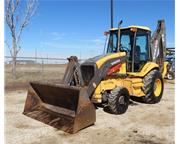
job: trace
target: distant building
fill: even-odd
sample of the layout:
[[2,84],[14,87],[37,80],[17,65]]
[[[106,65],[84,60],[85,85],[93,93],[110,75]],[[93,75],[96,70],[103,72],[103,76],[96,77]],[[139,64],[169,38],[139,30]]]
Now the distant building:
[[174,51],[175,51],[175,48],[173,47],[169,47],[165,49],[169,50]]
[[167,47],[167,49],[170,49],[175,50],[175,47]]
[[173,47],[169,47],[167,48],[166,49],[166,54],[167,58],[168,56],[172,56],[175,57],[175,48]]
[[[19,64],[34,64],[37,63],[33,60],[16,60],[16,63]],[[7,64],[12,64],[13,63],[12,59],[11,61],[8,61]]]

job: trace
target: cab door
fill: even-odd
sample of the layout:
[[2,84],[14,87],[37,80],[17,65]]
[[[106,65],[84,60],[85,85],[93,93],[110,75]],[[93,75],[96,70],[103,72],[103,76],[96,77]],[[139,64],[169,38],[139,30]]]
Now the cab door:
[[149,38],[149,32],[145,30],[139,29],[138,29],[135,35],[135,40],[133,48],[133,66],[134,64],[132,71],[133,72],[139,72],[148,61],[150,61],[150,55]]

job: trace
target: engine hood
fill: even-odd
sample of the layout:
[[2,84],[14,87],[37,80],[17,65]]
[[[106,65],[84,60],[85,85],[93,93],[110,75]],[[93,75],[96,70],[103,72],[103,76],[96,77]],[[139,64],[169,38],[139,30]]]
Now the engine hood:
[[124,52],[119,52],[117,53],[112,53],[101,55],[88,59],[81,64],[82,65],[92,65],[96,66],[95,65],[99,68],[100,68],[104,65],[113,65],[120,62],[122,58],[125,58],[126,57],[126,53]]

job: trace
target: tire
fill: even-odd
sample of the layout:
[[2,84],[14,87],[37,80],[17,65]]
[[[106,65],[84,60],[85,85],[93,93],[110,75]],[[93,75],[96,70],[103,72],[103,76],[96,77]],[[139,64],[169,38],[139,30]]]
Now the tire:
[[108,108],[110,113],[115,114],[121,114],[125,113],[128,108],[129,102],[129,93],[127,89],[122,87],[116,87],[116,88],[112,90],[108,97]]
[[167,75],[167,79],[169,80],[173,80],[174,79],[174,75],[173,72],[169,72]]
[[143,97],[142,98],[143,102],[147,103],[152,104],[160,102],[161,99],[163,94],[164,85],[162,75],[158,70],[152,70],[151,72],[146,75],[143,79],[144,86],[143,87],[143,91],[146,95]]

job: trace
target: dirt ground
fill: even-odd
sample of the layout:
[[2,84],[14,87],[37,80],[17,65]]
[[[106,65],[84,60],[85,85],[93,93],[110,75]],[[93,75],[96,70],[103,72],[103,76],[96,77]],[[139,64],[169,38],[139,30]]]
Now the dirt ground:
[[68,134],[56,129],[37,121],[23,115],[22,113],[26,97],[26,91],[21,90],[6,92],[5,97],[5,139],[7,144],[112,144],[110,143],[117,144],[173,144],[174,142],[174,84],[170,83],[166,83],[163,97],[160,103],[152,105],[139,103],[135,102],[130,105],[126,113],[122,115],[114,115],[104,112],[102,108],[96,110],[96,124],[80,131],[77,133],[72,135]]

